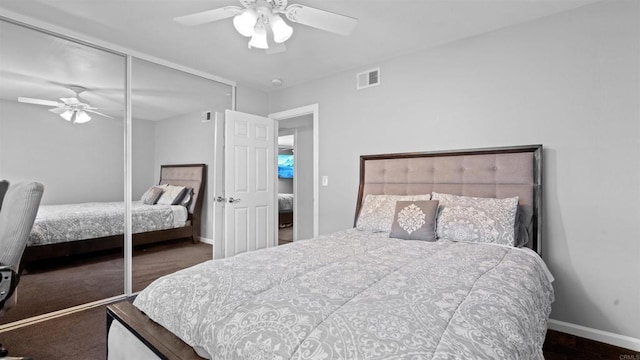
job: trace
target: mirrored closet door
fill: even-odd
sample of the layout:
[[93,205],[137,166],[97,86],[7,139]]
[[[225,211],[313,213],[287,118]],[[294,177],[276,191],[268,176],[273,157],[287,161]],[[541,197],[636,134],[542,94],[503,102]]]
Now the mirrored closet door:
[[220,118],[226,109],[232,108],[232,87],[224,84],[144,60],[134,58],[132,62],[132,154],[132,225],[133,231],[132,272],[132,290],[137,293],[154,280],[163,275],[212,259],[213,219],[214,147],[216,116]]
[[123,231],[124,227],[125,149],[125,56],[5,21],[0,21],[0,178],[15,182],[30,180],[42,183],[45,189],[37,219],[23,258],[23,271],[18,290],[19,295],[17,305],[0,318],[0,325],[123,294],[124,288]]

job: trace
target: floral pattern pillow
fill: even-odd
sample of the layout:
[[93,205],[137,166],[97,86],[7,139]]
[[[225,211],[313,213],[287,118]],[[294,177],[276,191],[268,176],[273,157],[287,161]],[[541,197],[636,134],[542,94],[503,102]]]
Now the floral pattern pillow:
[[389,237],[401,239],[413,240],[436,241],[435,224],[436,226],[436,218],[439,202],[435,200],[429,200],[427,201],[397,201],[395,215],[391,230]]
[[448,194],[434,193],[432,197],[439,202],[440,207],[437,219],[437,228],[436,232],[438,239],[443,238],[455,241],[459,241],[483,243],[491,243],[511,246],[515,246],[515,225],[518,202],[518,197],[506,198],[502,199],[471,197]]
[[396,201],[407,201],[428,200],[432,199],[430,194],[425,194],[421,195],[367,195],[364,200],[356,225],[356,229],[378,232],[390,232],[394,217],[396,206]]

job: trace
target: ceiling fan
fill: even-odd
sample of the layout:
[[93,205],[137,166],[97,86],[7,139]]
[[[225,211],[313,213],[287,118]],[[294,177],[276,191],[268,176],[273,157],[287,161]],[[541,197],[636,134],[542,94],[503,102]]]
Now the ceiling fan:
[[184,25],[192,26],[234,17],[233,22],[235,28],[241,35],[251,38],[248,44],[249,48],[267,49],[267,53],[272,53],[284,51],[284,42],[290,38],[294,29],[286,23],[279,14],[283,14],[289,21],[305,25],[345,36],[350,35],[359,21],[354,18],[298,4],[287,5],[287,0],[238,0],[244,8],[236,6],[228,6],[174,18],[175,21]]
[[90,116],[87,112],[97,114],[108,118],[112,118],[111,116],[98,112],[96,108],[80,101],[80,93],[86,91],[86,88],[73,85],[68,88],[73,91],[76,96],[71,98],[59,98],[62,102],[24,97],[19,97],[18,101],[22,103],[37,104],[37,105],[52,106],[53,108],[48,110],[59,115],[64,119],[75,124],[85,123],[91,120]]

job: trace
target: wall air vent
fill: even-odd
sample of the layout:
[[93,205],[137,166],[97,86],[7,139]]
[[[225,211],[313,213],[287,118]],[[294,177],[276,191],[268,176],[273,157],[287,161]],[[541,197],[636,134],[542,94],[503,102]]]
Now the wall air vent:
[[210,122],[212,119],[212,112],[210,111],[206,111],[201,113],[201,120],[203,123],[208,122]]
[[374,69],[358,73],[357,76],[357,88],[358,90],[378,85],[380,84],[380,68]]

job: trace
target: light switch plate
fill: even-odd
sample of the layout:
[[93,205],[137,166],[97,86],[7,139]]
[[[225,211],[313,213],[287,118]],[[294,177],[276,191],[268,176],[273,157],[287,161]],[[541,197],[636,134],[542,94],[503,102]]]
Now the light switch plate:
[[328,186],[329,182],[329,180],[328,176],[322,176],[322,186]]

